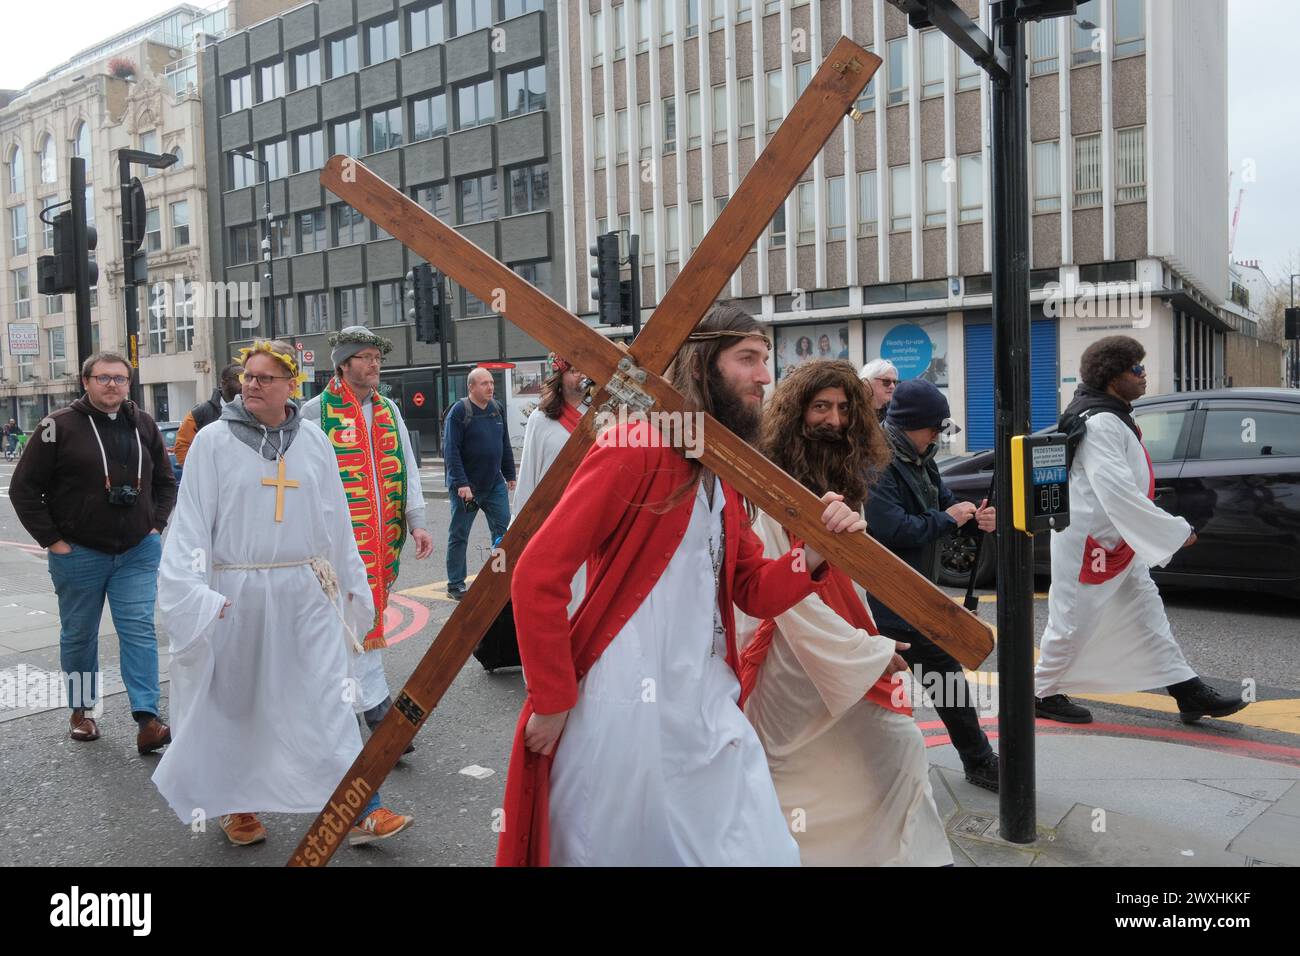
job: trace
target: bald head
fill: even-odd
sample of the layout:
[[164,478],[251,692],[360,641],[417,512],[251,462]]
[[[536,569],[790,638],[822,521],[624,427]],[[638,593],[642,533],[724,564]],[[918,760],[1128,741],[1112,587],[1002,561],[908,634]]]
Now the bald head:
[[479,366],[470,371],[467,377],[467,388],[470,399],[480,408],[486,408],[494,394],[494,380],[490,371]]

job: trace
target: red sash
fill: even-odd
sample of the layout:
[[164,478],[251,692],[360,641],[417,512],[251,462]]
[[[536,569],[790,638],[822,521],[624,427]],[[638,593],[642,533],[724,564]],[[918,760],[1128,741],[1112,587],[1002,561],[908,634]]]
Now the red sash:
[[567,431],[571,433],[581,420],[583,412],[566,402],[562,402],[562,406],[561,415],[559,421]]
[[[1086,584],[1099,584],[1114,578],[1125,570],[1135,556],[1134,550],[1122,539],[1112,548],[1106,548],[1089,535],[1085,542],[1084,554],[1079,577],[1080,582]],[[1154,500],[1155,494],[1154,467],[1148,453],[1143,444],[1143,450],[1147,460],[1149,471],[1148,499]],[[1101,564],[1099,569],[1094,568],[1094,564]]]

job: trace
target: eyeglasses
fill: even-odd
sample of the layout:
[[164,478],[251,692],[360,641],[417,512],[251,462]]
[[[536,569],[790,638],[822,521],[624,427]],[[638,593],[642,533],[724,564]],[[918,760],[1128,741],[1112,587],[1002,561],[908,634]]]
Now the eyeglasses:
[[254,380],[261,388],[269,388],[276,380],[291,380],[294,376],[284,376],[265,374],[255,374],[243,373],[242,380],[246,383]]
[[364,364],[382,365],[384,361],[382,355],[376,355],[370,356],[358,354],[351,357]]
[[887,388],[893,388],[897,386],[899,380],[895,379],[877,378],[875,380]]
[[116,375],[95,375],[90,377],[102,386],[114,385],[119,386],[126,385],[129,381],[128,376]]
[[1141,364],[1136,364],[1130,368],[1133,375],[1140,377],[1143,376],[1145,372],[1145,367]]

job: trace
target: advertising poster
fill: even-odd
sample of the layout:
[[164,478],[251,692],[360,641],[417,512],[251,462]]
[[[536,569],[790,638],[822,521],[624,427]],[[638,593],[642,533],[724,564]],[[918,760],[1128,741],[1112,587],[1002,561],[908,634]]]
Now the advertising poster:
[[776,366],[778,379],[808,361],[820,359],[849,359],[849,334],[847,321],[814,325],[776,326]]
[[7,328],[9,354],[17,356],[39,356],[39,334],[38,325],[34,323],[10,323]]
[[922,378],[942,389],[949,385],[948,345],[947,338],[948,319],[946,314],[930,318],[918,317],[901,320],[868,321],[866,332],[866,361],[879,357],[889,360],[897,367],[900,380]]

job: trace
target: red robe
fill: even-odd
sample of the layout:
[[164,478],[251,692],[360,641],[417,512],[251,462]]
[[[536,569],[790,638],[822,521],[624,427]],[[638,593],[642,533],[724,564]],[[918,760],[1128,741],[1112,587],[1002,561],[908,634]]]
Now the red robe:
[[[674,449],[648,446],[659,435],[642,422],[614,430],[588,452],[562,497],[520,557],[513,576],[512,598],[521,658],[529,688],[516,729],[505,792],[505,828],[500,835],[496,865],[547,865],[549,858],[549,775],[552,758],[531,752],[524,745],[524,728],[532,713],[553,714],[571,709],[578,700],[579,682],[645,599],[669,564],[689,524],[696,497],[689,493],[664,514],[661,507],[690,477],[690,464]],[[733,602],[752,617],[767,618],[780,614],[825,585],[825,564],[811,576],[797,555],[789,554],[775,560],[764,559],[762,543],[750,529],[742,497],[724,482],[726,546],[718,604],[726,631],[728,665],[737,670]],[[573,574],[588,563],[587,594],[571,620],[566,616]]]

